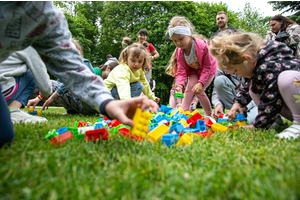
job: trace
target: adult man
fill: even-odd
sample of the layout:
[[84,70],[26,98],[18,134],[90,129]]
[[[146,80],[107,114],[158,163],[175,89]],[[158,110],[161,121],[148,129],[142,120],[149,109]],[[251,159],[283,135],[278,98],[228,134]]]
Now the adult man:
[[211,37],[210,36],[210,40],[214,37],[220,32],[224,30],[230,30],[234,32],[238,32],[238,29],[236,28],[229,27],[227,26],[228,18],[226,12],[222,11],[219,11],[216,16],[216,19],[217,25],[219,28],[219,30],[217,32],[213,33]]
[[114,57],[110,54],[109,53],[106,57],[107,60],[104,64],[104,65],[108,65],[112,62],[118,62],[118,59]]
[[[227,74],[222,72],[221,70],[217,69],[215,76],[213,93],[212,94],[212,103],[215,109],[212,114],[212,117],[217,118],[219,113],[223,113],[225,109],[231,109],[233,102],[235,96],[240,87],[244,86],[245,82],[244,78],[239,77],[234,74]],[[227,14],[223,11],[219,11],[216,16],[216,20],[219,30],[212,35],[210,40],[217,36],[221,32],[225,30],[230,31],[233,33],[237,33],[238,29],[227,26],[228,19]],[[247,117],[248,124],[252,124],[255,118],[258,113],[257,107],[252,100],[244,109],[244,113]]]

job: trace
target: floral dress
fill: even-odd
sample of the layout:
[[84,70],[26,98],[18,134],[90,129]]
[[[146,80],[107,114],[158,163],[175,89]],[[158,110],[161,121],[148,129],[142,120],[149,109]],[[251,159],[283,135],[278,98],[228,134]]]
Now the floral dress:
[[249,92],[250,88],[253,93],[260,95],[260,104],[258,105],[258,109],[259,113],[256,118],[253,124],[256,128],[269,128],[273,124],[280,112],[284,103],[283,99],[279,91],[277,83],[277,79],[280,73],[286,70],[295,70],[300,71],[300,61],[294,58],[292,54],[292,50],[288,48],[286,44],[271,40],[268,44],[259,51],[257,55],[257,63],[254,69],[253,73],[253,77],[245,83],[245,87],[240,89],[236,96],[235,101],[236,103],[240,103],[243,107],[247,105],[251,100]]

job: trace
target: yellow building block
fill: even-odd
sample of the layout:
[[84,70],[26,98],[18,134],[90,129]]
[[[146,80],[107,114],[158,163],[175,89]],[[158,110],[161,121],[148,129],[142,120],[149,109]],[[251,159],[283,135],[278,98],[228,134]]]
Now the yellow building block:
[[168,133],[170,128],[167,126],[163,124],[161,124],[150,132],[149,132],[147,136],[147,140],[149,140],[153,142],[153,144],[155,144],[159,138],[163,137],[161,136]]
[[186,145],[190,145],[193,141],[193,140],[189,135],[185,134],[184,135],[183,134],[177,143],[176,146],[180,146],[181,145],[185,146]]
[[245,126],[246,125],[245,121],[236,121],[237,125],[240,126]]
[[183,109],[180,107],[178,107],[179,112],[182,114],[184,113]]
[[194,110],[191,114],[193,115],[197,113],[201,114],[196,110]]
[[28,108],[28,113],[30,113],[34,111],[34,109],[32,108]]
[[171,112],[170,115],[171,116],[173,116],[176,112],[177,114],[178,109],[177,107],[177,109]]
[[186,115],[190,115],[191,114],[190,111],[185,111],[184,114]]
[[185,119],[184,118],[180,120],[179,123],[180,123],[185,127],[188,125]]
[[38,116],[41,116],[42,115],[42,111],[40,110],[38,110],[37,113]]
[[211,125],[211,128],[213,132],[219,131],[221,132],[225,132],[229,129],[227,127],[222,125],[218,123],[215,123]]
[[195,133],[185,133],[185,134],[190,136],[191,137],[199,137],[199,135]]
[[131,128],[130,133],[134,135],[145,137],[146,137],[146,133],[148,132],[148,125],[150,124],[150,120],[152,117],[152,115],[148,112],[147,111],[141,112],[143,111],[139,108],[137,108],[135,114],[133,118],[134,126]]

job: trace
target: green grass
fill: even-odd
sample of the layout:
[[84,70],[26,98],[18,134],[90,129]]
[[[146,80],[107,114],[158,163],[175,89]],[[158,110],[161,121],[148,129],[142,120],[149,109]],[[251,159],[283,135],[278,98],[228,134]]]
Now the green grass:
[[216,133],[209,139],[196,139],[190,146],[182,147],[167,147],[160,143],[154,145],[149,142],[141,142],[131,141],[112,134],[107,142],[93,143],[87,143],[73,139],[60,146],[54,146],[42,139],[50,129],[68,126],[73,126],[75,121],[96,121],[99,117],[78,115],[72,116],[63,116],[65,109],[50,109],[42,114],[48,119],[48,123],[31,125],[15,125],[15,139],[10,148],[0,150],[0,199],[139,199],[292,199],[300,199],[300,140],[280,140],[275,137],[275,130],[265,131],[261,130],[253,131],[246,130],[230,131],[226,133]]

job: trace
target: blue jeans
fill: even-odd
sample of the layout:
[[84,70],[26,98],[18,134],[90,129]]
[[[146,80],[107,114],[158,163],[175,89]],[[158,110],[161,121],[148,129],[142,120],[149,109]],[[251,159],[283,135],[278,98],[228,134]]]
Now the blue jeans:
[[[14,129],[13,124],[11,121],[10,112],[8,108],[4,97],[2,93],[0,95],[0,125],[1,129],[0,134],[0,148],[5,144],[9,144],[14,138]],[[2,88],[0,83],[0,91],[2,91]]]
[[[144,87],[142,83],[138,81],[139,82],[130,83],[131,93],[131,97],[135,97],[140,96],[142,92]],[[111,93],[115,100],[116,99],[120,99],[116,86],[114,86],[111,91]]]
[[150,78],[152,74],[152,69],[151,66],[149,71],[146,72],[148,73],[145,73],[145,76],[148,82],[150,81]]
[[36,85],[32,74],[30,70],[30,69],[20,76],[16,77],[15,78],[18,85],[18,89],[17,90],[11,98],[6,101],[7,105],[8,105],[15,100],[16,101],[20,102],[23,106],[21,107],[25,107],[31,95],[34,91],[37,86]]

